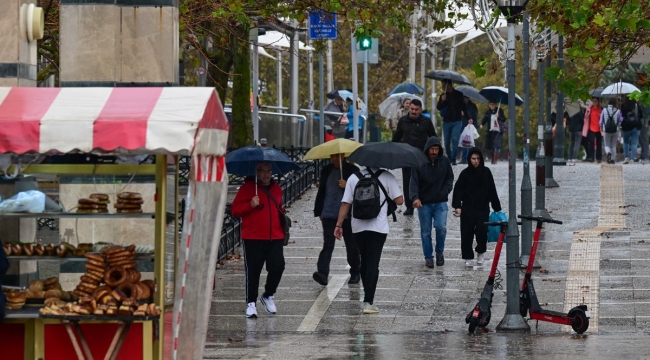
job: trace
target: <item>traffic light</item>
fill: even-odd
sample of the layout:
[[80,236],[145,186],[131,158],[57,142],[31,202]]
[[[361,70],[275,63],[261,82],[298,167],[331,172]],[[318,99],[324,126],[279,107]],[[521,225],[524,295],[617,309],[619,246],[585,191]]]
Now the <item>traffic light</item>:
[[360,50],[370,50],[372,47],[372,38],[368,36],[365,36],[361,38],[359,42],[359,46]]

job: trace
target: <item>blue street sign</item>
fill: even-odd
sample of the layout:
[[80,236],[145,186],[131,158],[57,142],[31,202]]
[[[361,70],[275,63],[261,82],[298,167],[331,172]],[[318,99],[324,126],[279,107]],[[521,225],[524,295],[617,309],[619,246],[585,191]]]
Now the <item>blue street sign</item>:
[[337,39],[337,13],[328,13],[323,11],[309,12],[309,38],[312,40],[318,40]]

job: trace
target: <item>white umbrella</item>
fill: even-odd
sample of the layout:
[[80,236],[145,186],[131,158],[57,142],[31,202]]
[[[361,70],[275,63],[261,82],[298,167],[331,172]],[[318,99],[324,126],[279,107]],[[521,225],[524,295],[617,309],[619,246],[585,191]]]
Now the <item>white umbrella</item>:
[[[262,46],[267,46],[283,48],[290,48],[290,40],[286,34],[276,31],[267,31],[265,35],[259,35],[257,43]],[[306,46],[303,42],[299,41],[299,50],[314,50],[314,48],[310,46]]]
[[391,95],[379,104],[380,116],[390,119],[396,119],[396,115],[398,114],[401,107],[405,99],[417,99],[421,101],[422,99],[415,95],[408,93],[397,93]]
[[636,91],[641,91],[635,85],[620,81],[610,85],[605,88],[601,93],[601,97],[615,97],[622,94],[629,94]]

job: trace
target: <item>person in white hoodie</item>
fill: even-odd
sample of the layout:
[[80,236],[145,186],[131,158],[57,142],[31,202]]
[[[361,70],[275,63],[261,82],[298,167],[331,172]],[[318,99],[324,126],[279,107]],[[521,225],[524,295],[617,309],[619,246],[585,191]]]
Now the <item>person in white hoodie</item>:
[[616,99],[611,98],[606,108],[601,111],[600,124],[601,131],[604,132],[604,139],[605,149],[607,156],[607,163],[614,164],[616,156],[616,149],[618,137],[618,128],[623,119],[620,111],[616,106]]

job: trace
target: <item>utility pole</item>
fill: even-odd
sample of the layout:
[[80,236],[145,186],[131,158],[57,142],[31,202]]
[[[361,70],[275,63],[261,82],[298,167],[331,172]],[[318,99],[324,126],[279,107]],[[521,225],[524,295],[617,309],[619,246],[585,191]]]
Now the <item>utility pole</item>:
[[[564,156],[565,130],[563,118],[564,110],[564,93],[558,89],[556,103],[556,137],[554,153],[555,157],[553,161],[553,165],[566,165],[565,154]],[[563,42],[563,36],[559,35],[558,38],[558,57],[557,64],[560,69],[564,71]]]
[[333,49],[332,40],[327,40],[327,91],[330,92],[334,90],[333,85],[333,53],[332,55]]
[[[553,177],[553,151],[552,122],[550,121],[551,111],[551,89],[552,85],[550,80],[546,80],[546,97],[545,110],[546,124],[544,136],[545,152],[546,157],[545,160],[545,169],[546,173],[545,186],[548,188],[560,187]],[[551,64],[551,60],[550,56],[546,56],[546,68],[550,68]],[[549,32],[548,45],[550,49],[550,30]]]
[[409,52],[409,82],[415,82],[416,64],[416,34],[418,27],[417,20],[418,10],[419,12],[417,5],[411,15],[410,22],[410,29]]
[[[548,218],[550,214],[546,211],[545,204],[546,172],[546,146],[544,136],[545,136],[546,118],[544,114],[545,102],[545,90],[544,81],[545,65],[544,56],[538,55],[537,63],[538,73],[538,143],[536,157],[536,191],[534,216]],[[539,37],[537,46],[541,48],[546,46],[545,38]],[[546,55],[546,51],[540,51]],[[537,256],[535,263],[539,260]]]
[[525,0],[497,0],[502,13],[511,15],[507,18],[508,23],[507,54],[506,64],[508,79],[508,99],[509,125],[508,129],[509,141],[509,191],[508,222],[506,252],[506,269],[507,299],[506,314],[497,327],[497,331],[525,331],[530,329],[529,325],[524,321],[519,308],[519,233],[516,214],[517,205],[516,190],[516,130],[515,93],[516,89],[515,56],[515,24],[520,13],[524,10]]
[[357,107],[358,95],[358,84],[357,65],[356,61],[357,55],[356,44],[357,42],[353,32],[351,35],[351,54],[352,82],[353,104],[353,119],[350,119],[353,125],[353,137],[355,141],[359,142],[358,119],[358,111]]
[[[530,166],[529,162],[530,146],[530,101],[524,101],[524,108],[523,161],[523,174],[521,188],[521,214],[525,216],[532,216],[532,186],[530,176]],[[523,13],[523,73],[524,99],[530,99],[530,71],[529,67],[530,55],[530,49],[529,14]],[[522,245],[520,261],[522,267],[528,263],[530,252],[532,245],[532,221],[522,219],[521,245]]]

